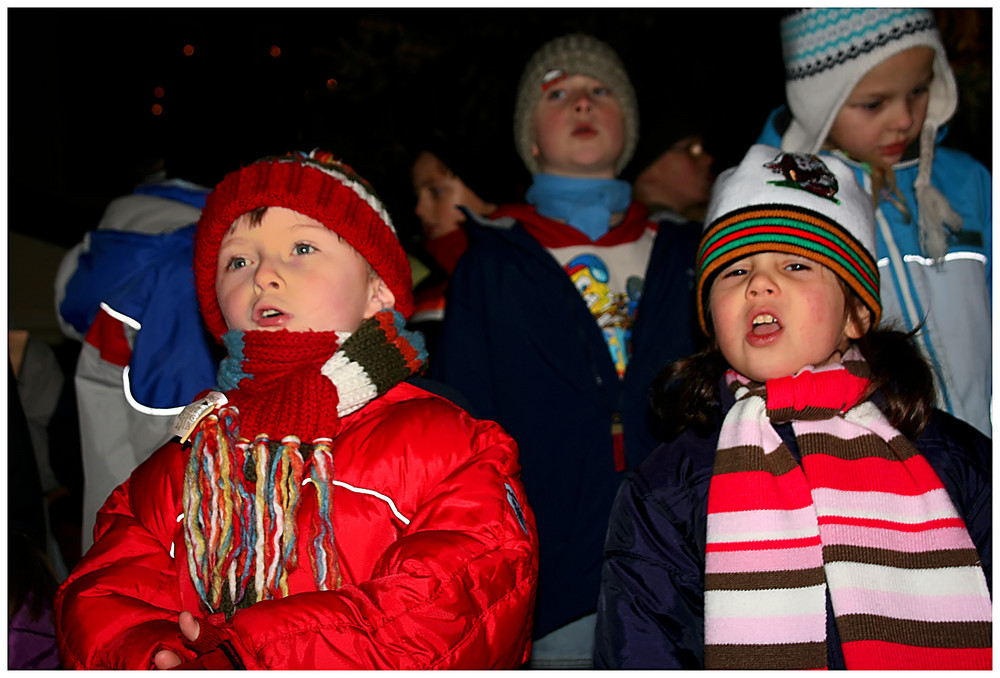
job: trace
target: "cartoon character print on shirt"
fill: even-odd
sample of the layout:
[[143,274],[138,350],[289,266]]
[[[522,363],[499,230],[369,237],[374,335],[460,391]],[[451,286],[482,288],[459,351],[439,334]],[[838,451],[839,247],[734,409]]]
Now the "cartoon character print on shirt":
[[630,354],[630,336],[636,308],[642,291],[642,280],[637,276],[629,277],[624,292],[613,291],[609,284],[610,278],[607,267],[603,260],[592,254],[582,254],[569,261],[565,268],[571,280],[580,293],[603,333],[619,377],[623,377],[627,366]]

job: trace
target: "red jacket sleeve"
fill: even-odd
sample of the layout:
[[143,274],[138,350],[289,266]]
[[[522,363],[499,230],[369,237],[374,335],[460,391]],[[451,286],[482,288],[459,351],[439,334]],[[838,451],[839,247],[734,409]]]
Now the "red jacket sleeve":
[[[153,666],[153,655],[161,648],[171,649],[184,659],[194,654],[184,648],[177,621],[179,609],[178,577],[171,549],[178,511],[176,506],[150,501],[135,501],[148,492],[155,492],[156,497],[180,497],[182,462],[177,446],[167,445],[138,467],[131,477],[111,494],[98,514],[95,529],[95,543],[57,592],[54,604],[57,638],[64,667],[78,669],[147,669]],[[135,506],[142,506],[146,514],[136,515]]]
[[[234,644],[248,668],[364,668],[369,669],[516,668],[528,658],[538,563],[536,527],[520,482],[516,444],[494,423],[448,417],[431,421],[426,428],[476,427],[471,451],[468,430],[464,430],[464,444],[455,446],[454,460],[420,500],[404,536],[386,549],[369,580],[333,591],[305,593],[258,603],[233,615],[230,632],[239,639]],[[452,440],[453,430],[428,430],[420,437],[432,441]]]

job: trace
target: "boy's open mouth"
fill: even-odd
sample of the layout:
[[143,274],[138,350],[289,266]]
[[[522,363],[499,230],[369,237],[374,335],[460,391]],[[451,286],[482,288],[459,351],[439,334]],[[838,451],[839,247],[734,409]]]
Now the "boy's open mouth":
[[271,307],[265,307],[257,311],[254,315],[254,320],[258,325],[270,327],[282,324],[287,318],[287,314],[283,311],[277,308]]
[[780,325],[775,317],[769,313],[760,313],[755,316],[752,321],[752,334],[756,336],[767,336],[781,329]]

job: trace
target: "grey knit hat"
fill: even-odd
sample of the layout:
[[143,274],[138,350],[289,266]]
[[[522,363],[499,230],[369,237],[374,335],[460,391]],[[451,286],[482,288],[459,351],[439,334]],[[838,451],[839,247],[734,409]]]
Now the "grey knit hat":
[[532,146],[535,141],[532,120],[535,109],[543,93],[542,86],[550,72],[561,70],[570,75],[585,75],[599,80],[611,90],[621,106],[625,133],[623,150],[616,164],[616,174],[620,173],[631,159],[636,147],[639,131],[639,118],[635,92],[620,58],[609,45],[587,34],[572,34],[553,39],[538,49],[530,59],[520,79],[514,114],[514,139],[517,152],[532,175],[541,171],[536,158],[532,154]]
[[923,254],[937,260],[947,252],[947,229],[960,231],[962,221],[943,195],[930,182],[937,132],[954,114],[958,99],[956,82],[930,10],[906,8],[812,8],[790,14],[781,21],[781,37],[786,76],[786,96],[793,119],[782,138],[781,146],[784,151],[814,153],[821,149],[841,108],[859,82],[870,70],[890,57],[913,47],[928,47],[934,50],[933,73],[926,116],[920,135],[920,153],[918,174],[914,184],[918,205],[919,240]]

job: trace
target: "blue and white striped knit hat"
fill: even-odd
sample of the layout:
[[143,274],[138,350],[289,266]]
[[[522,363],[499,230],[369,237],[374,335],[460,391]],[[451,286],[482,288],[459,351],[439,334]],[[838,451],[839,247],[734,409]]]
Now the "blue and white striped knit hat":
[[957,106],[957,87],[931,11],[924,9],[898,8],[812,8],[792,13],[781,20],[781,36],[786,78],[786,97],[794,119],[782,139],[782,150],[794,152],[816,153],[820,150],[840,109],[860,80],[874,67],[898,53],[914,47],[925,46],[935,50],[929,104],[924,125],[937,129],[951,118]]
[[956,82],[930,10],[905,8],[814,8],[795,12],[781,21],[782,46],[786,73],[786,96],[793,118],[782,139],[781,149],[790,152],[817,153],[821,149],[840,110],[861,79],[873,68],[890,57],[913,47],[929,47],[934,50],[933,73],[925,119],[921,130],[918,172],[914,185],[918,205],[919,239],[923,255],[940,260],[947,252],[947,229],[960,231],[962,220],[943,195],[930,182],[937,132],[954,114],[958,99]]

